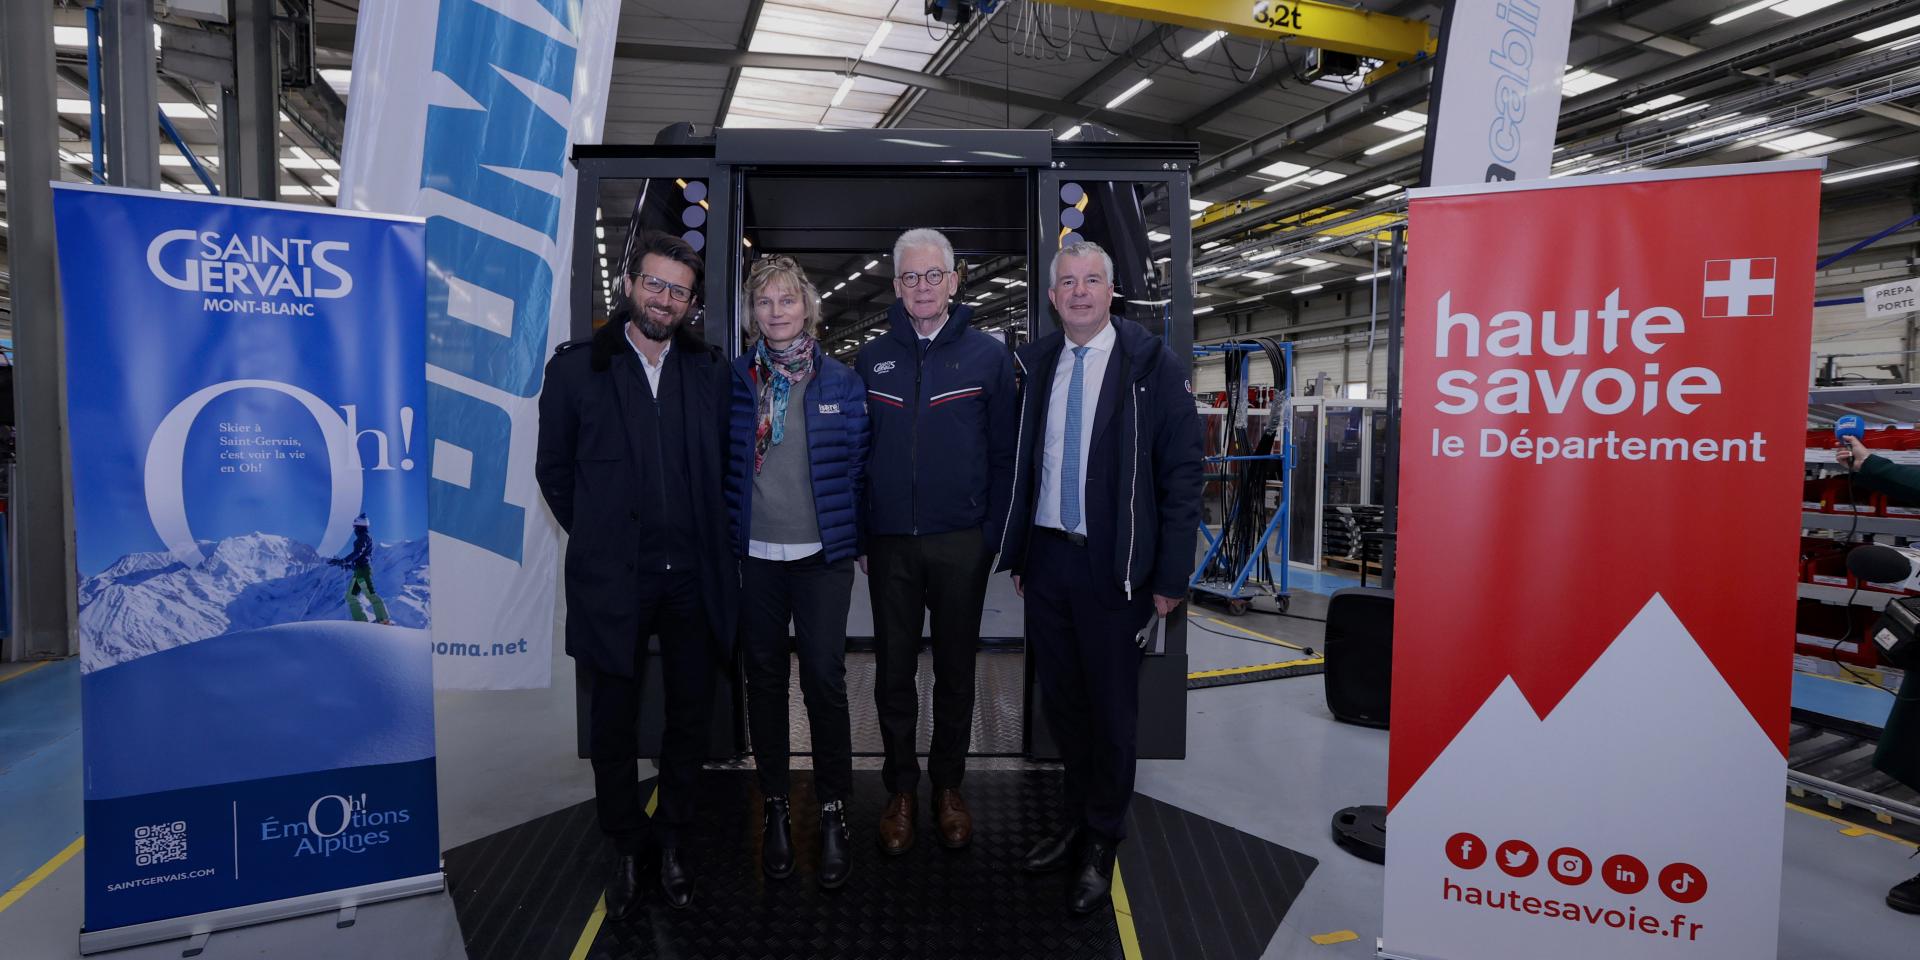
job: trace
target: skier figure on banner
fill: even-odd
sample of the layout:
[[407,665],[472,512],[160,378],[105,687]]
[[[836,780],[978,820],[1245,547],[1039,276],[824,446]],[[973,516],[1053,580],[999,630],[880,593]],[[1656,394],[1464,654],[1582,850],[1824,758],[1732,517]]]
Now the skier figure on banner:
[[344,557],[328,559],[328,565],[352,568],[346,599],[352,619],[358,622],[368,622],[367,602],[362,599],[362,592],[371,603],[374,623],[392,625],[384,603],[374,587],[371,567],[374,545],[367,516],[362,512],[353,522],[355,538],[351,552]]

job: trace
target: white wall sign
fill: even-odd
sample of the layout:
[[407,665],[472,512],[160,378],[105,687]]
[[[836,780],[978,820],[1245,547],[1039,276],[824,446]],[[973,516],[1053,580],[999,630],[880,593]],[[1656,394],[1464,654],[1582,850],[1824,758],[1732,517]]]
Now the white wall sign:
[[1863,289],[1864,309],[1868,320],[1894,317],[1920,309],[1920,278],[1909,278]]

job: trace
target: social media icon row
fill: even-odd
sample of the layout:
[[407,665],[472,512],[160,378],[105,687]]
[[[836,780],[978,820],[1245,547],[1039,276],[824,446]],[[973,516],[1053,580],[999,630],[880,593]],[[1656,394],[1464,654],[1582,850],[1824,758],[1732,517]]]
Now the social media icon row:
[[[1703,872],[1688,863],[1672,863],[1661,870],[1656,878],[1642,861],[1630,855],[1620,854],[1606,859],[1599,867],[1599,878],[1608,888],[1621,895],[1637,895],[1655,881],[1661,892],[1676,903],[1689,904],[1697,902],[1705,896],[1708,884]],[[1540,869],[1543,859],[1533,846],[1522,840],[1509,840],[1492,849],[1475,834],[1461,832],[1447,840],[1446,854],[1449,861],[1460,870],[1475,870],[1485,865],[1490,854],[1499,870],[1515,879],[1533,876]],[[1564,885],[1577,886],[1590,882],[1595,873],[1593,862],[1583,851],[1569,846],[1552,850],[1543,860],[1548,873]]]

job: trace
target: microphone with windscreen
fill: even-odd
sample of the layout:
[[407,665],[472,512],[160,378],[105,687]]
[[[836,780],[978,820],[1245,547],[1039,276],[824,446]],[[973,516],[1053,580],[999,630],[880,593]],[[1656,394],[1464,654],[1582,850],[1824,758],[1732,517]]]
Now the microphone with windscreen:
[[1849,437],[1864,440],[1865,429],[1863,420],[1860,416],[1849,414],[1835,420],[1834,429],[1836,440],[1843,440]]
[[[1903,669],[1920,665],[1909,661],[1920,658],[1920,597],[1893,599],[1886,606],[1872,636],[1884,662]],[[1877,544],[1863,544],[1849,552],[1845,561],[1848,571],[1863,581],[1884,585],[1897,585],[1909,590],[1920,588],[1920,551],[1888,547]]]
[[1906,583],[1920,573],[1920,551],[1904,550],[1877,544],[1864,544],[1854,548],[1847,554],[1845,563],[1849,573],[1866,582],[1885,585]]

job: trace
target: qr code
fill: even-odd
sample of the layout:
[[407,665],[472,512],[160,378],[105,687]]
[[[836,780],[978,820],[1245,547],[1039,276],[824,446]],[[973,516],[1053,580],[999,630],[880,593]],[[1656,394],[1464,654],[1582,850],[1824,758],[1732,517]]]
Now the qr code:
[[151,866],[188,859],[187,844],[187,826],[183,820],[167,823],[138,826],[134,832],[135,860],[137,866]]

